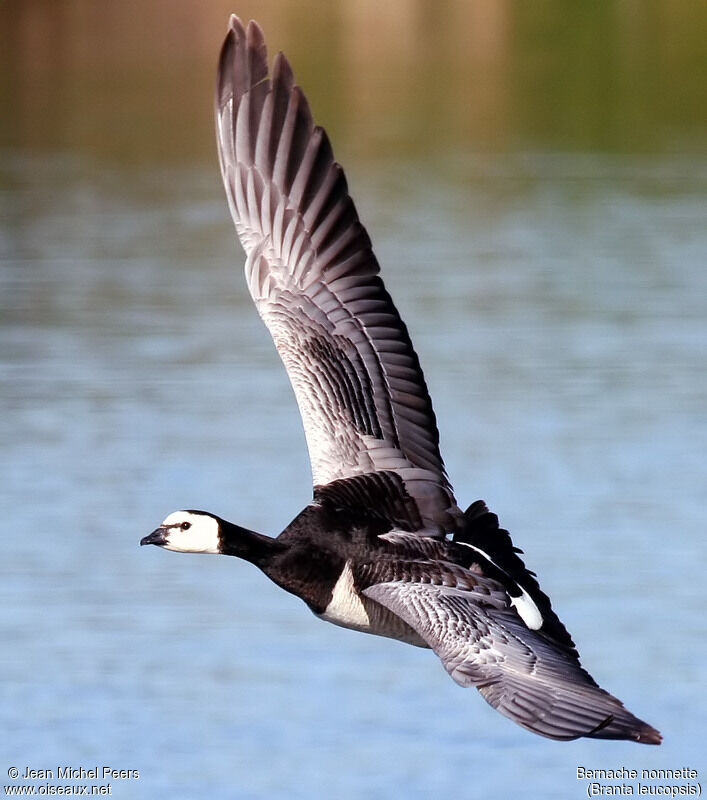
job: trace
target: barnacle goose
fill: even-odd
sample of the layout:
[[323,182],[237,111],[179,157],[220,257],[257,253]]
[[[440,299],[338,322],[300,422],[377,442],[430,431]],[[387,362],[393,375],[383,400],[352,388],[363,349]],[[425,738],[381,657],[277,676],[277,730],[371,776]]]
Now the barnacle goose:
[[332,623],[433,649],[457,684],[476,687],[494,708],[528,730],[559,741],[590,737],[660,744],[659,732],[630,713],[582,668],[573,641],[495,515],[479,500],[464,513],[458,507],[439,452],[439,436],[427,388],[407,331],[380,278],[378,264],[324,130],[314,125],[308,104],[283,53],[277,53],[270,76],[262,29],[252,20],[246,27],[233,15],[220,56],[215,104],[219,159],[229,207],[246,256],[245,272],[250,293],[286,367],[302,416],[313,471],[313,501],[274,539],[201,511],[176,511],[140,542],[178,551],[230,554],[251,561],[279,586],[301,598],[317,616]]

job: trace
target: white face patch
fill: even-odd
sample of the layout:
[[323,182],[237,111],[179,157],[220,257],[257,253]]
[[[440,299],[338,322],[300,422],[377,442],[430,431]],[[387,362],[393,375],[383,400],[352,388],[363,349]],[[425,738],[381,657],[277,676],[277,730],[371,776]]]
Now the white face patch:
[[214,517],[204,514],[196,514],[186,511],[177,511],[169,515],[160,526],[165,529],[165,549],[181,552],[219,554],[219,523]]

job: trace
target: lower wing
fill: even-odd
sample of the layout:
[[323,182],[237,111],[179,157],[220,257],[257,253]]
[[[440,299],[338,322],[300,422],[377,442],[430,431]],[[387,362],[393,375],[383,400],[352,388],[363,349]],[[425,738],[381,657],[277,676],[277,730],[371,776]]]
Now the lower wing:
[[582,737],[631,740],[658,745],[662,739],[657,730],[630,713],[619,700],[600,688],[582,667],[574,654],[558,646],[536,631],[530,630],[511,607],[499,608],[497,602],[491,604],[475,592],[420,583],[388,582],[369,586],[363,593],[400,617],[417,632],[439,657],[452,678],[462,686],[475,686],[489,703],[501,713],[532,732],[558,740],[570,740]]

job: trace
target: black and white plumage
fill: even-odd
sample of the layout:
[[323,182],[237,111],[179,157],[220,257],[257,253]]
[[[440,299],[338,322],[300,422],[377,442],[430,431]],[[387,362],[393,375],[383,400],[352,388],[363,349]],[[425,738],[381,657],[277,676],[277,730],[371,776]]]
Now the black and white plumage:
[[285,57],[279,52],[269,75],[263,33],[253,21],[245,28],[234,15],[221,53],[216,94],[216,127],[221,168],[231,214],[247,256],[245,268],[248,287],[286,367],[302,415],[314,480],[314,499],[275,540],[201,511],[176,511],[141,542],[179,551],[221,553],[248,559],[281,587],[303,599],[315,614],[333,623],[433,649],[455,682],[476,687],[492,706],[528,730],[558,740],[584,736],[661,743],[660,733],[628,712],[620,701],[601,689],[580,665],[574,643],[496,517],[478,500],[464,514],[458,507],[439,452],[439,437],[430,399],[409,335],[380,279],[378,265],[324,131],[314,125],[310,109]]

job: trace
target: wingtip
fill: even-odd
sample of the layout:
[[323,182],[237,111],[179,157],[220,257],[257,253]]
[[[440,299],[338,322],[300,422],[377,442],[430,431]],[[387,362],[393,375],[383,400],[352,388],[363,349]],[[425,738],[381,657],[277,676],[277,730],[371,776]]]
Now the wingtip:
[[661,733],[656,729],[646,723],[635,732],[635,740],[640,743],[654,745],[660,745],[663,740]]
[[647,723],[635,717],[622,706],[618,713],[610,715],[605,721],[592,731],[581,735],[591,738],[622,739],[643,744],[658,745],[662,744],[662,736],[660,732]]
[[215,100],[217,114],[233,97],[237,109],[238,102],[249,91],[266,80],[268,75],[267,52],[264,34],[259,24],[251,19],[245,27],[238,15],[232,14],[229,19],[227,32],[220,52],[217,73]]
[[265,44],[265,39],[263,31],[259,24],[254,20],[250,20],[248,23],[246,33],[246,37],[249,47],[259,47]]
[[235,14],[231,14],[229,20],[227,28],[227,32],[235,35],[238,39],[247,41],[249,46],[258,46],[263,44],[265,40],[264,34],[262,28],[255,20],[251,20],[245,25],[241,19]]
[[[250,20],[246,26],[237,14],[231,14],[229,20],[227,28],[227,40],[233,34],[238,40],[244,41],[250,49],[257,49],[265,45],[265,36],[262,28],[256,20]],[[278,77],[291,85],[294,83],[292,68],[287,58],[282,51],[276,53],[273,65],[273,78]]]
[[294,85],[294,74],[288,59],[282,51],[277,51],[273,62],[272,75],[273,84],[279,84],[289,91]]
[[240,18],[235,14],[231,14],[229,19],[228,28],[229,31],[233,31],[234,33],[245,32],[243,24]]

